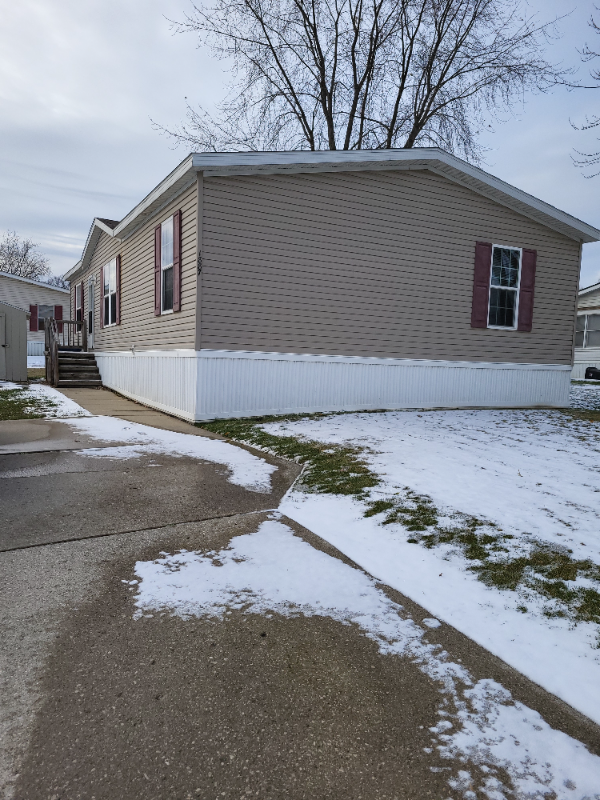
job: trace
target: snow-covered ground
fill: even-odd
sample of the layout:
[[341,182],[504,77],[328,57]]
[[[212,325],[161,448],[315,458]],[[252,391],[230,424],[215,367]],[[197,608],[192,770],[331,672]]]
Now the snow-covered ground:
[[[595,424],[566,418],[560,411],[439,411],[344,414],[265,425],[267,432],[362,447],[365,459],[383,482],[371,492],[371,499],[401,496],[405,489],[431,497],[436,507],[449,518],[457,512],[493,522],[499,531],[514,536],[514,551],[535,541],[551,543],[572,551],[572,557],[600,564],[600,442]],[[568,618],[548,617],[548,600],[524,587],[520,592],[487,587],[471,572],[462,552],[447,546],[430,549],[408,541],[412,536],[399,522],[382,526],[383,515],[364,518],[365,503],[352,498],[294,491],[286,497],[279,509],[338,548],[374,576],[408,596],[600,724],[600,656],[597,625],[588,621],[575,624]],[[587,407],[600,399],[599,387],[574,387],[574,404]],[[592,586],[592,582],[580,577],[575,585]]]
[[69,418],[81,416],[89,416],[89,412],[54,388],[44,384],[33,383],[26,387],[12,382],[0,381],[0,390],[11,389],[18,389],[24,391],[35,400],[40,401],[44,406],[35,409],[48,418]]
[[[493,800],[512,798],[568,798],[580,800],[600,798],[600,760],[574,739],[550,727],[536,712],[513,700],[504,688],[492,680],[475,681],[463,665],[453,663],[445,652],[423,640],[427,629],[438,624],[436,619],[425,620],[422,628],[404,614],[402,607],[389,600],[370,576],[308,545],[280,521],[265,521],[255,533],[235,537],[225,550],[204,553],[184,551],[135,565],[136,580],[124,581],[135,595],[138,616],[152,616],[156,613],[223,618],[235,608],[246,614],[280,614],[286,616],[329,616],[344,624],[356,624],[363,634],[376,642],[382,654],[409,657],[425,674],[442,684],[438,709],[439,720],[432,728],[431,752],[435,749],[450,763],[449,785],[470,800],[481,795]],[[514,786],[508,789],[498,778],[497,769],[506,770]],[[473,764],[483,766],[483,773],[473,770]]]
[[119,459],[135,459],[142,455],[161,454],[194,458],[220,464],[228,468],[229,472],[228,480],[232,483],[253,491],[267,493],[271,491],[271,476],[278,468],[249,452],[227,442],[200,436],[173,432],[105,416],[92,416],[85,418],[68,420],[69,425],[79,431],[98,440],[104,444],[112,442],[120,444],[106,447],[88,448],[76,451],[80,455],[84,457]]
[[41,369],[45,367],[45,356],[27,356],[27,365],[28,369]]

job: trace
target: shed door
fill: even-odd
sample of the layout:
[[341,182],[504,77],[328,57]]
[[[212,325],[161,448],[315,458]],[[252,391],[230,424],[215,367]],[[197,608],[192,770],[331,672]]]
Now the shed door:
[[6,363],[6,347],[7,343],[6,338],[6,314],[0,314],[0,380],[7,380]]

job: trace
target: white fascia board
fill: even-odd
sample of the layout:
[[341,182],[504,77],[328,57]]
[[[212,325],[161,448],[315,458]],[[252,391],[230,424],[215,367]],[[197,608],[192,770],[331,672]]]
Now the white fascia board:
[[49,285],[45,282],[24,278],[13,274],[0,271],[0,276],[20,281],[47,289],[68,294],[70,290],[57,287]]
[[589,286],[579,290],[579,296],[581,296],[587,294],[596,290],[600,290],[600,283],[596,283],[596,284]]
[[175,196],[187,185],[194,180],[196,171],[193,165],[193,155],[189,155],[153,190],[130,212],[121,220],[112,233],[116,238],[127,238],[131,231],[141,224],[139,217],[144,221],[155,213],[157,208],[166,205],[165,195]]

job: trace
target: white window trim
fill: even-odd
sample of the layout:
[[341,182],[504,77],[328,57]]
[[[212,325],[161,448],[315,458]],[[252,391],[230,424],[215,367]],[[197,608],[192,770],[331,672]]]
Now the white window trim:
[[[81,318],[83,321],[83,284],[80,282],[75,285],[75,320],[77,320],[77,312],[81,310]],[[78,292],[79,294],[79,301],[80,305],[78,305]]]
[[[587,311],[585,312],[576,314],[578,318],[582,316],[586,318],[585,319],[583,334],[583,343],[580,347],[574,346],[578,349],[586,349],[587,343],[587,319],[588,315]],[[576,334],[578,333],[576,324]]]
[[[115,266],[115,277],[116,275],[116,257],[104,265],[103,271],[103,275],[102,296],[101,301],[103,304],[103,328],[114,327],[117,325],[116,321],[108,323],[106,319],[105,299],[107,296],[110,298],[111,295],[110,290],[108,296],[105,293],[104,281],[105,281],[106,271],[114,262]],[[109,309],[110,311],[110,302],[109,298]],[[116,295],[116,289],[115,292]]]
[[[512,331],[517,330],[518,326],[520,287],[522,271],[522,260],[523,248],[502,244],[492,244],[492,249],[490,265],[490,272],[488,296],[488,305],[487,328],[494,330]],[[519,265],[518,282],[516,288],[508,287],[500,287],[492,285],[493,256],[495,248],[515,250],[519,250]],[[493,325],[489,323],[490,310],[491,306],[491,292],[492,288],[497,289],[507,289],[516,293],[515,306],[514,325],[512,327]]]
[[[589,308],[580,313],[576,313],[578,318],[584,315],[585,321],[583,343],[581,346],[574,345],[578,350],[589,349],[598,349],[597,346],[590,347],[587,342],[589,329],[588,326],[588,320],[589,316],[593,316],[600,315],[600,311],[594,308]],[[593,332],[596,332],[596,329],[593,329]]]
[[[173,216],[171,215],[161,222],[161,284],[160,288],[161,310],[161,316],[171,314],[173,313],[173,308],[165,309],[163,304],[164,298],[164,272],[168,269],[174,269],[173,258],[171,264],[163,266],[162,261],[162,228],[164,224],[170,222],[172,226],[172,234],[174,234]],[[173,243],[173,249],[174,247],[174,241]]]

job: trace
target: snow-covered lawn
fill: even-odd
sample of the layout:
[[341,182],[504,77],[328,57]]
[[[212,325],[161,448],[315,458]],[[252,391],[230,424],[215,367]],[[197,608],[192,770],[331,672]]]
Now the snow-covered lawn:
[[31,409],[47,418],[68,418],[80,416],[89,416],[89,412],[57,390],[44,384],[33,383],[25,386],[5,381],[0,381],[0,391],[9,390],[18,392],[20,398],[31,398]]
[[[342,414],[271,423],[262,427],[270,433],[364,448],[362,455],[381,481],[367,499],[294,491],[285,498],[279,510],[330,542],[377,578],[399,590],[600,724],[600,671],[599,626],[573,610],[579,602],[563,603],[561,585],[569,591],[600,590],[600,471],[600,441],[598,424],[572,418],[558,411],[499,411],[449,411]],[[442,535],[454,529],[492,540],[487,566],[523,557],[525,565],[515,591],[478,580],[480,561],[468,557],[459,537]],[[543,553],[546,545],[563,560],[558,582],[535,572],[527,563],[532,554]],[[588,408],[600,400],[600,387],[573,387],[574,405]],[[421,506],[435,512],[425,531],[415,531],[411,511],[422,498]],[[375,499],[385,502],[389,509],[368,518],[364,514]],[[390,509],[402,511],[388,524]],[[573,563],[586,566],[571,575]]]
[[45,358],[42,354],[42,356],[27,356],[27,365],[28,369],[43,369],[45,366]]

